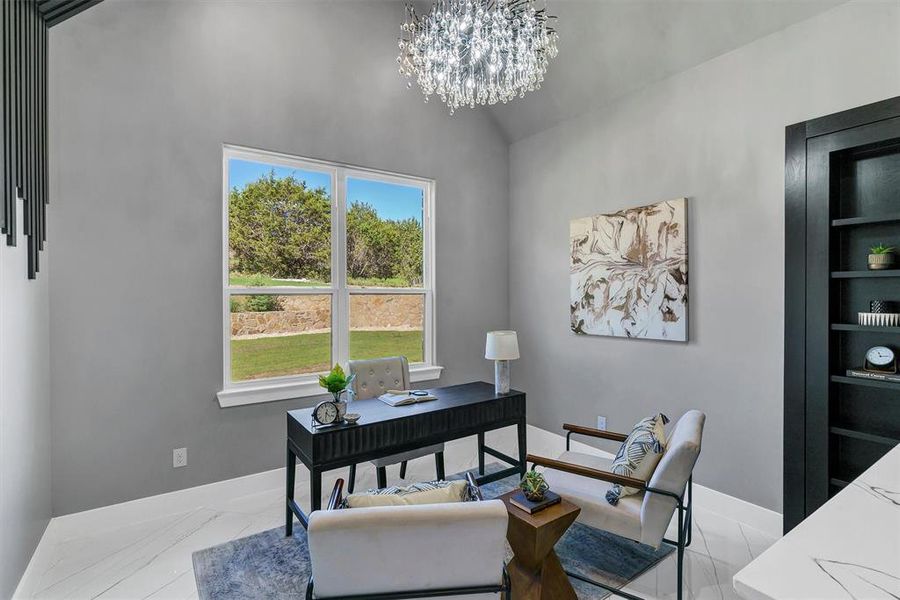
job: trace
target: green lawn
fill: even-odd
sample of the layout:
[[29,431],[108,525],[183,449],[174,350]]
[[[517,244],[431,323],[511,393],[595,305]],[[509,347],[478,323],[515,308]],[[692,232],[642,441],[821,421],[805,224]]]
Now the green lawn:
[[298,281],[275,279],[267,276],[230,274],[229,278],[231,286],[244,286],[248,287],[253,286],[284,287],[328,287],[329,283],[318,281]]
[[[229,279],[231,286],[252,287],[329,287],[330,283],[319,281],[297,281],[278,279],[267,276],[234,274],[230,274]],[[410,287],[408,281],[400,278],[360,278],[350,277],[348,281],[350,286],[371,287]]]
[[[253,339],[231,340],[232,381],[238,381],[324,371],[330,370],[330,333],[304,334]],[[405,355],[411,363],[423,361],[423,340],[421,331],[350,331],[350,358],[356,360],[398,355]]]

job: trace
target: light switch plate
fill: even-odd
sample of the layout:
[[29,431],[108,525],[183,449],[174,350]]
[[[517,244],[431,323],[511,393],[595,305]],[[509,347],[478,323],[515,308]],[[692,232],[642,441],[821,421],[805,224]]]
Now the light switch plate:
[[607,421],[605,416],[598,416],[597,419],[597,429],[602,430],[606,430],[607,428]]

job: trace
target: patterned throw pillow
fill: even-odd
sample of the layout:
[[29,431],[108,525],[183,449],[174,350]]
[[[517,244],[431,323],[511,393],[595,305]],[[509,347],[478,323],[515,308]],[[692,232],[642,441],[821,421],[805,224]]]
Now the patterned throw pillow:
[[[638,478],[645,481],[649,479],[664,453],[666,443],[664,425],[670,421],[664,414],[660,413],[654,416],[646,418],[637,423],[627,438],[622,444],[611,464],[611,471],[616,474]],[[615,506],[621,497],[638,493],[638,489],[614,484],[606,494],[606,499],[610,504]]]
[[364,493],[352,494],[346,497],[344,503],[347,508],[354,508],[378,506],[391,506],[461,502],[467,500],[468,484],[464,481],[434,481],[417,483],[406,486],[395,486],[379,489],[370,490]]

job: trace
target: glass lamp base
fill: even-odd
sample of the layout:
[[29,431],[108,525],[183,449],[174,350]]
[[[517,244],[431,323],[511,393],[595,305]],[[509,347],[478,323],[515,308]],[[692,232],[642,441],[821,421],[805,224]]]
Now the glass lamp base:
[[495,394],[508,394],[510,387],[510,383],[509,360],[497,360],[495,363]]

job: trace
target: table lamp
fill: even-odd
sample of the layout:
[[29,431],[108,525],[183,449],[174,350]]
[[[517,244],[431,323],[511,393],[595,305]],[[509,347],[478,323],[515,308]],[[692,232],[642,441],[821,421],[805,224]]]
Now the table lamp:
[[485,355],[485,359],[495,360],[495,394],[507,394],[510,388],[509,361],[520,358],[516,331],[492,331],[487,333]]

